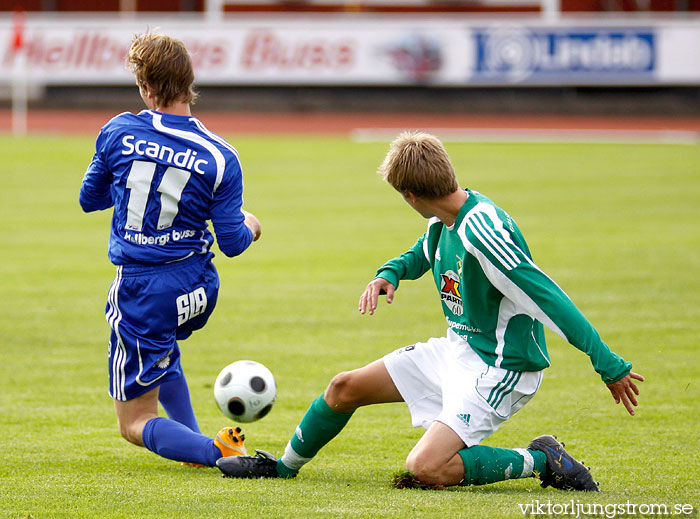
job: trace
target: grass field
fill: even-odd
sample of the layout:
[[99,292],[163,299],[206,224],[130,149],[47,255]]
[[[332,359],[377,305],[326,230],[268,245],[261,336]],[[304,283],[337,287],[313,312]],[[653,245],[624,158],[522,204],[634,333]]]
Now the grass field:
[[[553,363],[536,398],[486,442],[492,446],[523,447],[537,434],[556,433],[573,454],[590,464],[603,492],[586,496],[539,488],[535,480],[510,481],[489,486],[436,491],[391,489],[390,479],[422,432],[411,428],[407,409],[398,403],[359,410],[347,427],[295,480],[225,480],[216,469],[189,469],[131,445],[120,438],[107,388],[107,326],[102,312],[114,270],[105,257],[110,213],[84,215],[76,202],[80,181],[93,150],[93,138],[32,137],[20,141],[1,136],[0,211],[0,491],[0,518],[86,518],[421,517],[522,517],[520,503],[639,504],[692,504],[695,518],[700,505],[698,447],[700,300],[700,146],[448,143],[461,183],[487,194],[514,217],[527,238],[536,262],[565,289],[615,350],[645,376],[637,417],[629,417],[611,398],[585,356],[552,334],[547,334]],[[335,373],[368,363],[399,346],[445,333],[435,289],[427,278],[402,285],[393,303],[370,318],[357,313],[357,298],[380,264],[410,247],[426,225],[375,173],[388,144],[358,144],[342,138],[231,138],[241,153],[246,177],[246,204],[263,222],[263,237],[247,253],[233,260],[216,256],[222,284],[218,307],[206,328],[182,344],[183,360],[202,431],[211,435],[227,423],[213,401],[212,384],[219,369],[233,360],[249,358],[264,362],[276,375],[279,389],[277,405],[266,419],[246,427],[248,447],[280,453],[308,405]]]

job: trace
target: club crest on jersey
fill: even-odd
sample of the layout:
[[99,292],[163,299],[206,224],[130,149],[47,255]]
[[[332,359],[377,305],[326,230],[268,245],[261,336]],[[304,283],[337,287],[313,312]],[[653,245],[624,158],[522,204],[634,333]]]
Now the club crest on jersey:
[[161,369],[165,369],[169,366],[171,361],[170,358],[170,354],[167,354],[167,355],[163,357],[156,362],[156,366]]
[[442,301],[450,310],[454,314],[458,316],[463,315],[463,307],[460,289],[460,279],[458,275],[450,269],[447,272],[441,275],[441,286],[440,293]]

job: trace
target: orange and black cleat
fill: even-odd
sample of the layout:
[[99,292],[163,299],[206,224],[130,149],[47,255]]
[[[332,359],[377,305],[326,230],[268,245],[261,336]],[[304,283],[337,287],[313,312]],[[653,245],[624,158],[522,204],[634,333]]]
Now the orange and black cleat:
[[219,431],[213,443],[220,449],[222,457],[239,456],[247,456],[248,453],[244,445],[245,435],[241,433],[241,428],[239,427],[234,428],[226,427]]

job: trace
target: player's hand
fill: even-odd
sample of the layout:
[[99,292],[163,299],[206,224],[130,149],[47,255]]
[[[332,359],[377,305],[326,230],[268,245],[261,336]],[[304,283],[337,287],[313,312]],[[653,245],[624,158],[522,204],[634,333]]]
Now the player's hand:
[[633,406],[637,406],[638,404],[636,397],[640,392],[633,380],[637,380],[641,382],[645,380],[643,376],[633,372],[631,372],[621,379],[613,383],[607,385],[607,386],[616,402],[618,405],[621,401],[630,415],[634,416],[635,412]]
[[385,279],[378,277],[371,281],[361,296],[359,302],[359,312],[364,315],[368,311],[370,315],[373,315],[374,311],[377,307],[379,295],[386,294],[386,303],[392,303],[395,290],[395,286]]
[[253,241],[257,241],[261,234],[261,225],[257,217],[248,211],[242,210],[245,218],[244,223],[251,231],[253,234]]

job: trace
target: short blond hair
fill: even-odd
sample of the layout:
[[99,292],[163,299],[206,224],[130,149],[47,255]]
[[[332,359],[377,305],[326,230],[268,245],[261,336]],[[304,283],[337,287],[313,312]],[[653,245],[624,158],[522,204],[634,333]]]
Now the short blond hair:
[[457,191],[459,187],[451,161],[441,141],[436,137],[430,134],[422,132],[403,132],[391,143],[389,151],[386,156],[378,171],[388,183],[403,195],[407,196],[409,192],[421,197],[429,199],[437,199]]
[[194,71],[190,56],[185,46],[181,41],[164,34],[159,34],[148,32],[134,37],[128,53],[127,66],[134,74],[140,89],[144,91],[147,83],[156,98],[158,106],[167,107],[178,101],[189,104],[194,103],[198,96],[193,87],[194,79]]

